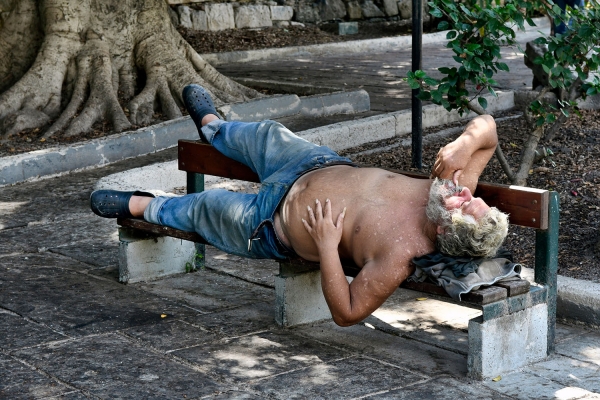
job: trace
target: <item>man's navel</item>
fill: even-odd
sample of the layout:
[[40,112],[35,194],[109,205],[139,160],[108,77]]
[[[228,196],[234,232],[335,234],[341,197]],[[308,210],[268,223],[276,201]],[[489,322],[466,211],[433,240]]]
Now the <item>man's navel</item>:
[[354,231],[355,234],[358,234],[360,232],[361,228],[360,224],[359,226],[356,227]]

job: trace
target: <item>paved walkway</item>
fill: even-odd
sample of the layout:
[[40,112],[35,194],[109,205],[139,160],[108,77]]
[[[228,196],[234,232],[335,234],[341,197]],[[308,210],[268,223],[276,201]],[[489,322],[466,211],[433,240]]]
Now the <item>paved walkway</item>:
[[[329,55],[304,53],[299,55],[222,65],[217,67],[220,72],[234,79],[261,81],[280,82],[284,84],[305,85],[308,92],[311,87],[325,87],[345,90],[364,89],[369,93],[371,104],[371,112],[360,115],[310,119],[305,117],[292,117],[281,119],[283,123],[295,132],[344,120],[385,113],[411,108],[411,89],[403,79],[411,68],[411,47],[393,49],[376,53],[341,54],[337,52]],[[498,82],[497,90],[531,90],[532,78],[531,70],[524,65],[523,56],[516,48],[503,47],[501,52],[504,62],[510,66],[510,72],[499,71],[493,78]],[[443,65],[457,65],[451,58],[454,54],[451,49],[446,48],[444,43],[433,43],[423,45],[422,56],[423,69],[434,77],[442,77],[436,69]],[[518,42],[524,49],[526,42],[540,36],[535,30],[518,36]]]
[[[174,149],[101,168],[0,189],[0,399],[99,398],[221,399],[306,398],[448,399],[465,398],[490,399],[600,399],[600,333],[589,328],[566,325],[558,325],[556,354],[548,360],[502,376],[500,381],[469,382],[466,378],[466,325],[479,312],[433,300],[415,301],[421,295],[401,289],[366,321],[346,329],[327,322],[290,329],[280,329],[273,322],[275,263],[236,258],[210,249],[205,270],[140,284],[123,285],[117,282],[118,239],[115,221],[101,219],[89,212],[88,197],[98,179],[109,174],[176,158]],[[402,73],[389,69],[391,79],[380,86],[381,99],[402,85],[394,82]],[[352,56],[353,63],[364,65],[391,55]],[[373,90],[374,107],[388,107]],[[387,71],[385,60],[376,71]],[[345,77],[337,71],[330,79]],[[390,95],[390,103],[403,98]],[[432,48],[431,53],[444,51]]]

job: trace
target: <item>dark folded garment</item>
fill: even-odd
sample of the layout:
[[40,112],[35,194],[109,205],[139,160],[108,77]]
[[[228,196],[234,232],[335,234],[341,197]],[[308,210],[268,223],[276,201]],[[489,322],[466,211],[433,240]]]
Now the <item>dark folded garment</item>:
[[428,280],[444,288],[451,297],[456,300],[461,300],[461,294],[478,289],[482,286],[491,285],[499,280],[520,278],[521,265],[514,263],[510,252],[504,249],[500,249],[495,258],[452,257],[437,251],[420,257],[416,257],[412,260],[416,267],[415,271],[407,280],[415,282],[421,282]]
[[[469,273],[476,272],[479,265],[486,260],[485,258],[469,257],[468,256],[458,257],[451,256],[444,254],[439,251],[436,251],[420,257],[416,257],[412,259],[413,264],[421,268],[423,268],[442,263],[447,267],[452,269],[453,274],[457,277],[467,276]],[[507,259],[511,262],[513,262],[513,257],[511,252],[506,249],[502,248],[498,250],[495,258],[503,258]]]

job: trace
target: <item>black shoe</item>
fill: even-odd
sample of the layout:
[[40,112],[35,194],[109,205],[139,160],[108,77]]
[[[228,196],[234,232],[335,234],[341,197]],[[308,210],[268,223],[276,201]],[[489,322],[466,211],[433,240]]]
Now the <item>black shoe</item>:
[[207,91],[202,87],[196,84],[190,84],[183,89],[182,95],[186,109],[187,109],[198,130],[200,137],[203,142],[208,143],[201,130],[202,127],[201,122],[205,116],[211,114],[215,115],[220,119],[224,119],[218,113],[215,108],[211,98]]
[[97,190],[92,193],[90,199],[90,206],[93,212],[97,215],[106,218],[132,218],[133,216],[129,209],[129,201],[133,195],[149,197],[155,197],[151,193],[136,191],[130,192],[111,190]]

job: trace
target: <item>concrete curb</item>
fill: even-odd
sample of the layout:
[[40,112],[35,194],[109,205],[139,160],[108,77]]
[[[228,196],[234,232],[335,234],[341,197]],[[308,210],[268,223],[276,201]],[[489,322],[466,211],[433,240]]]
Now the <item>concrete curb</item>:
[[336,91],[332,93],[299,97],[295,95],[278,95],[265,98],[252,100],[242,103],[232,103],[217,108],[227,121],[260,121],[268,119],[274,119],[299,114],[314,117],[321,117],[340,114],[351,114],[370,111],[370,99],[368,93],[363,89],[353,91],[343,92]]
[[[600,283],[591,282],[567,277],[559,275],[557,281],[557,288],[558,292],[557,299],[557,318],[564,320],[570,320],[584,323],[600,327]],[[522,268],[522,277],[534,283],[534,270],[531,268]]]
[[20,182],[32,180],[43,177],[48,177],[67,172],[93,167],[97,167],[130,158],[159,151],[174,146],[179,139],[197,139],[198,135],[193,121],[188,117],[180,118],[149,127],[143,128],[133,132],[127,132],[111,135],[104,138],[78,143],[71,145],[40,150],[8,157],[0,158],[0,187]]
[[[195,125],[188,115],[186,116],[141,129],[112,135],[99,139],[46,149],[0,158],[0,187],[21,182],[54,176],[63,173],[89,168],[102,166],[129,158],[152,153],[176,146],[179,139],[198,139],[198,134]],[[300,113],[313,116],[321,116],[342,113],[348,114],[369,111],[370,105],[368,93],[363,90],[348,92],[340,92],[303,97],[292,95],[276,96],[245,103],[235,103],[219,107],[227,120],[258,121],[264,119],[271,119]]]
[[[390,51],[400,48],[412,47],[412,36],[399,36],[394,37],[366,40],[362,40],[314,45],[257,50],[202,54],[201,57],[210,64],[214,66],[231,63],[247,62],[286,57],[319,56],[323,55],[365,53],[371,52]],[[422,41],[423,45],[447,41],[446,36],[449,31],[442,31],[422,35]],[[533,18],[536,25],[535,27],[526,26],[526,33],[533,32],[551,25],[547,17]]]
[[[397,112],[379,115],[352,121],[347,121],[299,132],[297,134],[309,141],[332,148],[333,150],[338,151],[357,146],[368,142],[391,138],[396,136],[400,137],[408,135],[411,131],[412,110],[403,110]],[[423,106],[423,128],[447,124],[452,122],[475,117],[475,113],[470,113],[461,117],[456,111],[448,112],[442,107],[434,105]],[[488,102],[488,111],[492,113],[509,109],[514,107],[514,96],[512,91],[503,92],[499,91],[497,99],[491,95],[484,96]],[[369,132],[368,137],[364,132]]]

